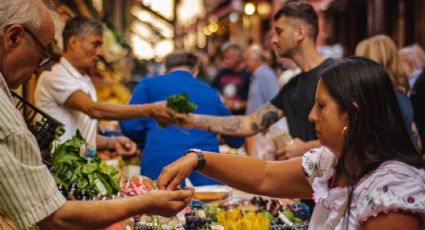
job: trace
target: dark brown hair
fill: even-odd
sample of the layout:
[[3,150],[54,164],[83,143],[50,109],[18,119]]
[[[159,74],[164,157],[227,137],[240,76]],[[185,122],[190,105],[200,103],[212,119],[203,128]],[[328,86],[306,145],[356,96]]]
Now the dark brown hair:
[[164,63],[166,70],[167,71],[168,71],[176,67],[183,67],[183,66],[192,68],[193,69],[198,66],[199,62],[199,58],[196,55],[189,52],[181,51],[176,51],[176,52],[169,54],[165,59]]
[[287,4],[286,4],[275,13],[274,19],[275,21],[279,20],[282,16],[285,16],[290,18],[299,19],[303,21],[309,25],[310,27],[310,31],[309,35],[312,40],[315,41],[317,37],[319,29],[318,21],[318,17],[314,9],[311,5],[305,3],[299,2],[292,2]]

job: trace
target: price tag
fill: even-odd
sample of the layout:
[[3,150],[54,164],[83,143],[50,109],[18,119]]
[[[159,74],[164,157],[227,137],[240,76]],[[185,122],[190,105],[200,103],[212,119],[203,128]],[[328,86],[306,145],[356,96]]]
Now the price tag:
[[105,195],[107,194],[107,190],[106,189],[100,180],[97,178],[94,182],[96,186],[100,192],[101,195]]

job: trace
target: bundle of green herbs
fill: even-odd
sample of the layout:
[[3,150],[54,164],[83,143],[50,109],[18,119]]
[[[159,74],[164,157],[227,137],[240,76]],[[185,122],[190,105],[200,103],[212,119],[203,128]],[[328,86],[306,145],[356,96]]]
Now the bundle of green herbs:
[[197,107],[197,105],[191,102],[190,102],[189,98],[187,94],[183,93],[184,94],[174,95],[167,98],[167,107],[168,107],[175,111],[179,113],[189,113],[196,109]]
[[75,187],[80,191],[84,190],[90,199],[91,198],[101,194],[109,197],[118,193],[120,189],[119,184],[120,174],[115,168],[105,163],[95,153],[94,157],[87,159],[81,156],[80,155],[80,149],[86,147],[86,141],[77,129],[76,134],[70,139],[56,147],[52,155],[51,162],[52,167],[51,172],[57,184],[68,190],[71,187]]
[[[181,93],[183,94],[173,95],[168,97],[166,101],[167,103],[167,107],[173,110],[178,113],[186,113],[186,114],[191,112],[197,108],[197,105],[191,102],[190,101],[188,95],[184,93]],[[162,128],[168,126],[162,123],[158,123],[158,126]]]

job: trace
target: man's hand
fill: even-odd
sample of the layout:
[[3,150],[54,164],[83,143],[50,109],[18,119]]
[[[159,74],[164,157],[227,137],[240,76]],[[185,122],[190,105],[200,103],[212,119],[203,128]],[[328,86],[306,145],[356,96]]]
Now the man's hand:
[[135,154],[137,150],[137,146],[136,143],[135,143],[128,138],[124,136],[119,136],[117,137],[113,137],[111,140],[113,146],[115,150],[119,155],[124,156],[130,156]]
[[146,210],[143,214],[154,215],[160,215],[166,217],[171,217],[175,215],[186,206],[190,201],[194,193],[194,189],[182,189],[184,190],[170,191],[153,190],[145,194],[141,195],[145,198],[147,203]]
[[196,128],[193,124],[194,118],[193,114],[189,113],[188,114],[182,113],[177,113],[174,115],[175,119],[175,125],[176,125],[183,128]]
[[150,117],[154,117],[158,122],[165,126],[176,123],[175,122],[175,111],[167,107],[167,105],[166,101],[160,101],[162,102],[158,102],[149,104],[149,113],[148,113]]
[[165,167],[163,169],[159,177],[158,176],[157,184],[160,189],[175,190],[180,183],[192,172],[197,165],[198,160],[198,156],[194,153],[190,153],[182,157],[176,161]]
[[306,142],[305,142],[298,138],[295,138],[283,148],[282,149],[278,149],[275,154],[275,158],[279,160],[285,160],[301,156],[307,151],[309,150],[308,146],[307,146]]

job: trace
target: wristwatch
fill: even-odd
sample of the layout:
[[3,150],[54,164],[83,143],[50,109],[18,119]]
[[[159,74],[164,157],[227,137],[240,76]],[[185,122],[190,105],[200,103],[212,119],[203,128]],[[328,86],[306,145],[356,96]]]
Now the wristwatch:
[[190,153],[195,153],[197,155],[198,159],[197,165],[194,170],[200,170],[204,168],[206,163],[205,157],[203,151],[199,149],[193,148],[192,148],[188,150],[183,154],[186,155]]

